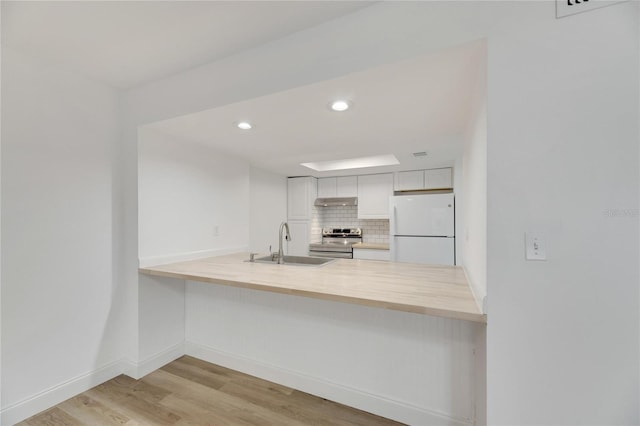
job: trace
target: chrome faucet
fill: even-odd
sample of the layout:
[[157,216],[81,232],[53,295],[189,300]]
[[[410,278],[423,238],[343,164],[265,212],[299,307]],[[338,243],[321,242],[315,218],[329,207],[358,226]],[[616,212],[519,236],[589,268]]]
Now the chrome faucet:
[[279,264],[283,264],[284,263],[283,256],[284,258],[283,249],[283,229],[286,229],[286,234],[285,239],[286,237],[287,241],[291,241],[292,239],[290,234],[289,227],[287,222],[282,222],[279,229],[279,242],[278,259],[277,263]]

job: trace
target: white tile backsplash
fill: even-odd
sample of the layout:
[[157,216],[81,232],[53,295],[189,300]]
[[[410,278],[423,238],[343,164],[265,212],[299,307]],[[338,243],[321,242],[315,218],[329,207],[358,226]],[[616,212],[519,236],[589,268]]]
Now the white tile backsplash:
[[357,206],[344,206],[318,207],[314,206],[311,225],[311,242],[321,242],[321,231],[323,227],[336,227],[361,228],[363,233],[363,242],[372,243],[389,243],[389,220],[385,219],[357,219]]

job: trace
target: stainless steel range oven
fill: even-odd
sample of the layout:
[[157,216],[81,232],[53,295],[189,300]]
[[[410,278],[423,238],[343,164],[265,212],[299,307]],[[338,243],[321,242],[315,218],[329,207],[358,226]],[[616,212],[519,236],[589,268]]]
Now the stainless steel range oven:
[[309,255],[315,257],[345,258],[353,259],[353,244],[362,242],[362,230],[359,228],[322,228],[322,242],[309,244]]

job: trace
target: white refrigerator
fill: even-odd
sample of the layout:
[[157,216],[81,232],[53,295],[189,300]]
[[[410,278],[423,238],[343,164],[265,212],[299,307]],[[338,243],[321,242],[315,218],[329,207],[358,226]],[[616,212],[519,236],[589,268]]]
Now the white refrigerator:
[[455,265],[455,233],[454,194],[450,193],[439,194],[402,195],[390,197],[390,253],[392,261],[430,264]]

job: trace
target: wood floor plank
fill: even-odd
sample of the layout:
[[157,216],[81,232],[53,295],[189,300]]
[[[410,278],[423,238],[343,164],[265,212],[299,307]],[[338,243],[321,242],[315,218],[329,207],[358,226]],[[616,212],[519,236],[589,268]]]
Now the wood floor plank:
[[258,392],[264,391],[270,394],[276,394],[281,399],[282,395],[289,396],[294,392],[294,389],[248,375],[243,375],[231,379],[228,383],[232,383],[236,385],[253,389]]
[[269,392],[268,388],[252,386],[254,383],[235,380],[219,389],[225,393],[236,396],[242,399],[286,416],[308,424],[312,423],[318,425],[333,425],[338,424],[346,426],[393,425],[398,423],[365,412],[348,407],[299,391],[293,391],[285,401],[276,392]]
[[69,399],[58,405],[60,409],[76,418],[84,424],[89,424],[98,426],[117,425],[121,425],[130,424],[130,420],[128,417],[98,401],[91,398],[84,394],[82,394]]
[[252,377],[252,376],[221,366],[193,357],[186,355],[181,357],[173,362],[187,364],[195,366],[224,378],[230,379],[240,377]]
[[191,357],[185,356],[138,380],[122,375],[89,390],[18,424],[22,426],[72,426],[81,425],[100,426],[104,425],[145,426],[153,425],[190,426],[292,426],[391,426],[399,423],[295,390]]
[[285,386],[259,379],[255,377],[218,366],[189,357],[182,357],[161,368],[163,370],[203,385],[218,389],[230,382],[245,383],[253,388],[262,389],[269,391],[277,392],[283,395],[291,395],[293,389]]
[[26,420],[24,424],[31,426],[76,426],[84,424],[80,420],[66,413],[56,406],[47,410],[40,414]]
[[250,409],[246,413],[237,408],[229,407],[222,409],[215,404],[205,403],[180,396],[172,395],[163,400],[161,404],[166,405],[179,414],[184,414],[183,421],[187,424],[225,426],[256,426],[261,425],[301,426],[301,424],[290,422],[277,416],[265,416]]
[[116,397],[125,397],[131,395],[150,401],[158,401],[170,394],[170,390],[165,389],[151,385],[143,381],[133,379],[124,375],[120,375],[113,379],[96,387],[96,389],[100,389],[112,394]]
[[156,386],[173,389],[175,394],[179,394],[181,398],[183,398],[194,403],[206,406],[218,413],[230,416],[236,420],[246,422],[247,424],[266,425],[283,425],[302,426],[302,424],[292,421],[285,417],[244,400],[208,387],[186,380],[182,377],[176,376],[163,370],[158,370],[142,379],[146,381],[149,381]]
[[163,407],[157,403],[172,392],[152,385],[146,382],[138,381],[130,382],[119,376],[84,393],[90,397],[104,404],[114,404],[118,407],[118,411],[130,418],[137,419],[148,424],[171,425],[180,420],[179,416]]
[[231,378],[204,369],[198,366],[192,364],[180,362],[180,360],[175,360],[177,361],[168,364],[162,367],[163,370],[186,379],[214,389],[218,389],[228,382]]

